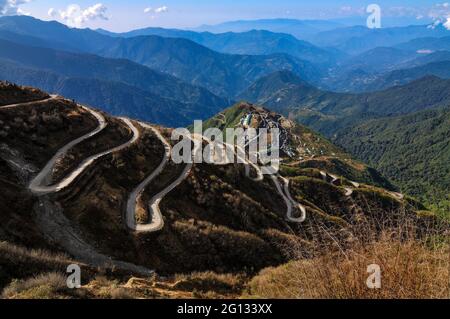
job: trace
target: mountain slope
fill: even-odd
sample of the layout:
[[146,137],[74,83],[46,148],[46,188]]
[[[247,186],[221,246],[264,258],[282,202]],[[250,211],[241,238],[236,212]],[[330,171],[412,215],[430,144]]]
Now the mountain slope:
[[273,93],[286,88],[286,86],[291,86],[293,87],[302,86],[302,96],[305,96],[306,91],[314,91],[313,87],[305,82],[297,76],[291,72],[285,71],[279,71],[262,78],[251,85],[244,93],[239,96],[240,99],[245,100],[257,102],[263,105],[265,101],[270,99]]
[[277,54],[268,56],[234,55],[223,54],[215,52],[186,39],[173,38],[165,38],[154,36],[146,36],[127,39],[119,39],[112,45],[99,52],[100,55],[116,58],[125,58],[177,77],[195,85],[203,86],[218,95],[232,97],[239,93],[258,78],[278,70],[287,69],[313,82],[318,76],[315,68],[309,63],[284,54]]
[[[394,46],[414,39],[423,37],[436,38],[447,36],[450,34],[448,30],[443,26],[439,26],[433,29],[426,25],[412,26],[391,28],[371,29],[364,26],[356,26],[337,29],[320,33],[310,41],[316,45],[323,47],[334,47],[350,54],[357,54],[379,47],[385,47]],[[406,47],[399,47],[402,49],[411,49]]]
[[[242,94],[240,98],[260,103],[274,110],[290,116],[330,137],[340,129],[354,124],[364,120],[373,118],[410,113],[443,105],[450,101],[450,81],[434,77],[426,77],[404,86],[394,87],[383,91],[359,94],[347,94],[322,91],[309,85],[297,84],[299,80],[292,82],[293,75],[281,77],[279,73],[261,79],[250,87],[246,93]],[[269,88],[274,81],[274,77],[286,79],[284,87],[279,85],[273,88],[273,91],[267,89],[259,91],[259,88]]]
[[307,39],[312,38],[318,33],[323,31],[332,30],[342,26],[340,23],[326,20],[307,20],[285,19],[278,19],[241,20],[225,22],[217,25],[205,25],[195,29],[197,31],[207,31],[215,33],[234,32],[244,32],[254,30],[266,30],[276,32],[291,34],[299,39]]
[[418,52],[412,51],[402,50],[390,47],[378,47],[352,57],[344,61],[341,67],[341,71],[347,71],[350,69],[363,69],[368,72],[382,72],[393,68],[397,65],[408,61],[413,60],[419,56]]
[[313,63],[331,63],[335,60],[332,54],[305,41],[299,40],[289,34],[278,33],[262,30],[254,30],[238,33],[231,32],[215,34],[208,32],[197,32],[173,29],[153,28],[146,28],[123,33],[113,33],[102,31],[103,33],[111,36],[128,38],[142,36],[154,35],[164,37],[188,39],[213,50],[224,53],[250,55],[269,55],[277,53],[285,53],[303,60],[309,61]]
[[[432,75],[446,79],[449,78],[449,68],[447,64],[450,60],[450,51],[438,51],[431,53],[419,53],[389,48],[385,53],[387,54],[378,61],[377,54],[371,59],[363,54],[358,58],[359,62],[350,59],[340,67],[331,70],[326,78],[321,82],[322,86],[331,90],[341,92],[367,92],[387,89],[394,86],[403,85],[426,76]],[[389,57],[392,52],[393,58]],[[374,52],[379,49],[373,49]]]
[[306,79],[313,82],[320,77],[319,70],[311,63],[283,54],[276,54],[268,56],[238,55],[225,54],[216,52],[189,40],[174,38],[164,38],[156,36],[145,36],[130,38],[115,38],[87,29],[71,29],[64,25],[54,22],[45,22],[29,17],[17,16],[13,17],[0,17],[0,30],[19,34],[23,45],[26,37],[33,43],[39,40],[41,45],[47,45],[53,48],[100,55],[111,58],[120,58],[130,60],[167,74],[173,75],[189,83],[202,86],[214,93],[228,98],[232,98],[258,78],[278,70],[288,69],[294,72]]
[[[195,119],[207,118],[222,108],[230,104],[229,100],[216,96],[205,89],[187,84],[176,78],[152,70],[148,68],[126,60],[120,60],[108,59],[92,55],[72,53],[43,48],[25,46],[0,39],[0,62],[2,73],[2,78],[24,84],[36,86],[52,92],[57,92],[89,104],[100,106],[116,115],[125,114],[171,126],[187,125]],[[165,114],[169,109],[171,113]]]
[[17,85],[1,81],[0,84],[1,88],[0,93],[1,93],[0,98],[0,106],[12,104],[21,103],[31,102],[35,100],[42,100],[51,97],[47,94],[37,89],[30,87],[21,87],[19,90]]
[[52,48],[57,49],[69,50],[76,52],[93,52],[111,43],[111,38],[98,33],[89,29],[84,29],[70,28],[63,24],[53,21],[44,21],[25,15],[17,16],[4,16],[0,17],[0,30],[20,35],[24,41],[25,37],[36,39],[40,39],[41,43],[45,43]]
[[[274,123],[281,130],[280,135],[280,153],[283,158],[282,173],[294,177],[296,173],[310,171],[309,173],[319,173],[318,170],[323,169],[331,173],[344,176],[348,179],[351,179],[391,190],[396,189],[390,182],[373,169],[359,162],[355,161],[346,153],[341,149],[319,134],[306,127],[259,106],[243,102],[241,102],[225,110],[209,120],[203,123],[203,129],[214,128],[218,128],[225,132],[227,128],[246,128],[250,127],[258,129],[270,126]],[[253,114],[249,127],[242,126],[242,119],[246,119],[249,114]],[[267,126],[267,122],[272,123]]]
[[424,200],[435,203],[448,198],[448,149],[449,135],[448,128],[449,110],[441,108],[450,105],[450,81],[432,77],[427,77],[406,85],[378,92],[361,94],[341,94],[321,91],[304,83],[293,75],[277,73],[251,86],[246,97],[260,102],[272,109],[278,110],[303,123],[317,129],[328,136],[333,136],[333,141],[361,160],[375,167],[401,187],[403,191]]
[[442,50],[450,51],[450,36],[446,35],[448,36],[438,37],[440,38],[432,37],[425,37],[415,38],[407,42],[398,44],[397,47],[401,49],[418,51],[419,50],[437,51]]
[[365,81],[367,82],[359,85],[358,90],[365,91],[373,91],[386,89],[390,87],[408,84],[409,83],[421,78],[429,76],[435,76],[444,79],[450,79],[450,55],[447,60],[429,63],[409,68],[395,70],[375,77],[370,81]]
[[427,64],[448,61],[450,61],[450,51],[439,50],[441,51],[437,51],[430,53],[424,53],[420,54],[420,56],[415,59],[404,64],[399,64],[396,69],[404,69],[422,66]]
[[[424,207],[408,198],[401,198],[376,171],[351,158],[324,138],[276,114],[254,106],[242,104],[230,109],[230,122],[249,112],[258,113],[251,124],[260,127],[261,119],[280,124],[284,131],[285,144],[296,148],[293,159],[286,155],[280,176],[258,180],[248,176],[242,164],[215,165],[211,164],[176,164],[169,159],[159,171],[166,149],[163,140],[173,145],[175,141],[168,142],[172,130],[126,119],[119,119],[55,96],[50,100],[0,108],[0,121],[7,124],[0,128],[0,187],[3,193],[0,238],[10,245],[45,249],[51,252],[65,252],[75,261],[94,270],[99,267],[113,276],[155,270],[162,274],[197,271],[244,272],[250,275],[256,270],[272,265],[279,265],[291,258],[282,247],[301,247],[306,255],[311,254],[318,243],[339,240],[343,244],[358,235],[353,225],[360,223],[377,224],[386,217],[395,225],[397,216],[408,216],[414,221],[420,221],[416,212]],[[141,198],[136,200],[136,223],[144,225],[156,222],[149,202],[156,197],[163,224],[157,231],[137,233],[128,228],[125,209],[133,190],[156,171],[156,177],[146,185]],[[60,189],[41,197],[29,184],[57,151],[61,155],[53,170],[48,171],[50,183],[62,183],[75,168],[79,175]],[[9,260],[0,280],[0,286],[27,275],[28,259],[23,258],[12,267]],[[300,205],[306,209],[306,220],[302,223],[290,221],[289,214],[298,215]],[[83,166],[85,159],[105,150],[100,157]],[[284,188],[278,187],[281,180],[289,182]],[[69,142],[72,147],[60,153]],[[321,171],[332,174],[325,179]],[[98,131],[102,121],[108,124]],[[169,187],[166,196],[158,197]],[[294,200],[296,208],[290,212]],[[117,145],[126,145],[119,150]]]
[[402,187],[404,191],[424,200],[435,203],[445,199],[450,200],[450,107],[448,102],[446,108],[429,110],[397,117],[385,118],[369,121],[357,126],[349,128],[339,133],[335,139],[336,142],[360,159],[371,164]]

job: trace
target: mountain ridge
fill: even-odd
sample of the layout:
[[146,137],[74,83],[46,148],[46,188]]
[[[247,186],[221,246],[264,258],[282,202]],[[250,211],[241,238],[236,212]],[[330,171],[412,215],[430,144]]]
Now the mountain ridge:
[[284,86],[274,87],[273,91],[265,90],[259,97],[258,92],[251,92],[254,88],[263,87],[269,88],[274,81],[270,76],[261,79],[250,87],[240,98],[244,99],[248,96],[257,99],[267,107],[296,119],[302,123],[315,129],[327,136],[331,136],[340,129],[367,119],[392,115],[399,115],[441,106],[450,100],[450,81],[433,76],[424,77],[403,86],[393,87],[379,92],[357,94],[329,92],[320,90],[312,86],[298,85],[287,82]]
[[[150,69],[130,61],[109,59],[93,55],[60,51],[44,48],[25,46],[5,40],[0,40],[0,59],[3,70],[2,77],[8,80],[41,87],[52,92],[64,93],[88,104],[101,106],[115,114],[128,114],[140,117],[144,119],[156,121],[172,126],[188,125],[195,119],[208,117],[212,115],[222,108],[232,103],[230,100],[218,97],[203,88],[190,85],[178,79]],[[124,97],[128,96],[129,101],[133,101],[132,91],[135,95],[135,99],[140,99],[141,103],[136,103],[128,110],[124,107],[127,103]],[[76,79],[84,79],[93,85],[96,89],[86,84],[82,90]],[[101,98],[92,94],[97,90],[105,95]],[[172,111],[166,116],[166,104]],[[119,100],[110,105],[116,96]],[[107,89],[112,85],[116,89]],[[175,119],[178,113],[179,120]]]
[[334,55],[305,41],[297,39],[290,34],[276,33],[264,30],[252,30],[238,33],[230,32],[216,34],[208,32],[198,32],[175,29],[153,28],[145,28],[123,33],[114,33],[102,30],[98,32],[111,36],[127,38],[152,35],[174,38],[185,38],[218,52],[231,54],[252,55],[267,55],[279,53],[285,53],[291,55],[300,59],[315,63],[329,64],[334,63]]
[[[289,69],[315,82],[320,76],[318,68],[306,61],[284,54],[274,54],[269,56],[235,55],[216,52],[187,39],[173,38],[166,38],[155,36],[142,36],[128,39],[111,37],[88,29],[71,29],[64,25],[54,22],[49,23],[29,17],[16,16],[14,17],[0,17],[0,30],[19,33],[22,37],[26,36],[43,40],[42,45],[48,44],[54,48],[60,44],[66,49],[73,48],[76,53],[82,52],[112,58],[124,58],[147,66],[161,72],[176,76],[186,82],[205,87],[217,95],[232,98],[259,77],[280,69]],[[38,31],[44,29],[45,33]]]

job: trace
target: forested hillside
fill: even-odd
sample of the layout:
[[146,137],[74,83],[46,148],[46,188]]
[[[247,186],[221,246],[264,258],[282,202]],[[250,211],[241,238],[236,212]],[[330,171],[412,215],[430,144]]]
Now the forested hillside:
[[440,109],[428,110],[403,116],[373,120],[355,127],[351,127],[339,134],[335,140],[342,146],[354,155],[375,167],[402,187],[403,191],[411,194],[425,201],[435,203],[450,199],[450,153],[450,106]]

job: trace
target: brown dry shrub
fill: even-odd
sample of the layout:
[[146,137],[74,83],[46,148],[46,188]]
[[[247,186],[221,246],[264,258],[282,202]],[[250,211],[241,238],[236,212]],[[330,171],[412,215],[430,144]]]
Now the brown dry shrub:
[[[429,242],[425,243],[412,238],[401,240],[391,234],[385,234],[373,242],[365,245],[356,244],[352,249],[342,250],[335,250],[312,259],[294,261],[280,267],[265,269],[249,283],[247,297],[272,298],[318,298],[325,299],[332,298],[345,299],[350,298],[354,299],[391,298],[399,299],[432,298],[450,298],[449,278],[450,260],[448,245],[436,244],[429,248]],[[369,289],[366,283],[369,276],[367,269],[372,263],[381,266],[381,289]]]
[[1,297],[8,299],[55,299],[64,298],[63,292],[68,289],[66,283],[66,277],[59,273],[46,273],[48,274],[43,274],[24,280],[15,280],[3,290]]
[[212,292],[223,293],[239,293],[243,289],[245,277],[246,276],[233,274],[218,274],[214,272],[197,272],[186,275],[177,275],[175,279],[176,282],[173,288],[176,289],[186,291],[193,291],[195,290],[204,293]]

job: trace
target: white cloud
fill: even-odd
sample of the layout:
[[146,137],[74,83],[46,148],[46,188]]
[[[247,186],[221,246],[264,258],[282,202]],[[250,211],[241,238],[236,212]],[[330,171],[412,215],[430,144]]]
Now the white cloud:
[[159,14],[163,13],[168,12],[169,8],[165,5],[154,9],[150,7],[148,7],[144,9],[144,13],[148,13]]
[[29,13],[23,11],[20,7],[22,5],[27,3],[31,1],[32,0],[0,0],[0,16],[9,15],[22,15],[24,14],[29,15]]
[[446,29],[450,30],[450,17],[448,17],[446,21],[447,22],[443,22],[445,23],[443,24]]
[[421,15],[423,9],[417,7],[403,6],[391,6],[385,10],[385,14],[392,17],[417,17]]
[[434,52],[434,51],[427,49],[421,49],[416,51],[418,52],[416,53],[421,54],[430,54]]
[[99,3],[89,7],[83,11],[83,17],[87,20],[99,19],[108,20],[108,18],[106,15],[107,8],[104,4]]
[[75,4],[70,5],[64,10],[60,10],[59,13],[60,18],[65,21],[70,26],[75,27],[79,27],[83,26],[86,22],[98,19],[105,20],[109,19],[106,13],[107,11],[107,7],[101,3],[98,3],[83,10],[79,5]]
[[168,11],[168,7],[167,6],[163,6],[155,9],[155,13],[163,13]]
[[56,12],[55,8],[50,8],[48,11],[48,16],[54,18],[57,16],[57,10]]
[[435,28],[440,25],[443,25],[446,29],[450,30],[450,3],[446,2],[444,3],[440,3],[433,6],[428,15],[429,17],[433,19],[434,22],[428,27],[432,28]]
[[338,14],[342,16],[363,15],[365,14],[365,8],[363,7],[354,7],[347,5],[340,7],[338,11]]
[[354,11],[352,10],[354,9],[350,6],[343,6],[340,8],[340,12],[342,13],[346,13]]

